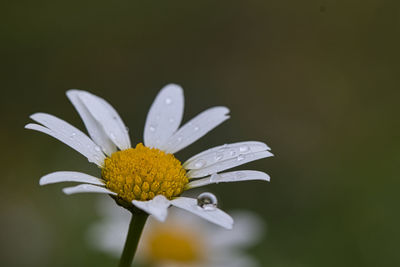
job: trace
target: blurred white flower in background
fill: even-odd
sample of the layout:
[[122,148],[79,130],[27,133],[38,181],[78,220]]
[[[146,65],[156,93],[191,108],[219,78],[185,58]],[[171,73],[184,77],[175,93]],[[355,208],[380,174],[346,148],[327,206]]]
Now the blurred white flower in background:
[[[206,266],[217,267],[227,266],[232,267],[254,267],[260,265],[251,256],[245,253],[244,249],[256,244],[263,237],[264,225],[260,218],[253,213],[246,211],[235,211],[231,213],[235,223],[232,230],[227,230],[183,212],[177,209],[172,209],[169,217],[162,223],[150,217],[144,230],[138,249],[135,263],[143,263],[151,266],[164,267],[179,267],[183,266],[194,267]],[[98,212],[102,218],[90,227],[88,233],[88,240],[91,246],[95,248],[118,258],[122,250],[130,220],[130,214],[126,209],[116,208],[110,199],[99,199]]]

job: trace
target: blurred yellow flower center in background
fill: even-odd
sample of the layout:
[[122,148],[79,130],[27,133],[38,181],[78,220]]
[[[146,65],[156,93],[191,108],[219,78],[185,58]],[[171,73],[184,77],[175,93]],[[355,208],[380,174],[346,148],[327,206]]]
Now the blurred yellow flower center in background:
[[194,235],[188,231],[177,229],[170,229],[172,228],[164,229],[154,229],[151,234],[149,238],[148,247],[149,257],[154,261],[188,262],[186,263],[199,261],[203,258],[200,240]]
[[141,142],[136,147],[113,153],[110,157],[106,158],[102,170],[102,176],[106,183],[107,188],[117,193],[119,197],[129,202],[133,200],[139,200],[144,201],[153,199],[157,195],[163,195],[169,199],[179,195],[183,192],[184,186],[188,183],[188,179],[180,161],[175,158],[173,154],[168,154],[158,149],[145,147]]

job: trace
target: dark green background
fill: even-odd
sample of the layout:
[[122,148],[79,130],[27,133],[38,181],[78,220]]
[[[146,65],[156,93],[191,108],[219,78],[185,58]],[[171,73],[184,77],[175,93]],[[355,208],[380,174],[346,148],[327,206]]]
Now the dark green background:
[[83,125],[64,93],[69,88],[86,89],[105,98],[115,106],[129,127],[133,144],[141,141],[145,117],[152,100],[163,85],[174,81],[185,88],[186,103],[184,121],[212,105],[227,105],[231,110],[232,118],[207,136],[176,155],[182,160],[211,146],[242,140],[261,140],[271,146],[276,157],[253,162],[244,168],[264,170],[272,176],[271,183],[251,182],[214,185],[208,189],[217,194],[224,209],[247,209],[260,213],[268,224],[268,232],[262,243],[251,251],[264,266],[400,266],[399,239],[399,166],[400,161],[399,88],[400,6],[397,1],[368,0],[360,1],[278,1],[138,1],[132,0],[102,1],[4,1],[0,9],[1,119],[0,260],[2,266],[116,266],[116,260],[91,249],[85,241],[85,233],[89,225],[99,218],[94,209],[96,199],[93,195],[65,196],[60,192],[61,184],[40,188],[38,182],[41,175],[58,170],[79,170],[98,175],[98,171],[76,152],[50,137],[22,129],[33,112],[42,111],[57,115],[83,129]]

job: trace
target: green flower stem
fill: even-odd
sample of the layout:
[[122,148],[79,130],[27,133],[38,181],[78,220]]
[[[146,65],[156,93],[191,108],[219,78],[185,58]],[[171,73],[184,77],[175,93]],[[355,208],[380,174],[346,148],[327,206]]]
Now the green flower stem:
[[145,224],[148,217],[148,214],[144,212],[133,212],[132,216],[124,248],[119,263],[119,267],[130,267],[132,263],[143,229]]

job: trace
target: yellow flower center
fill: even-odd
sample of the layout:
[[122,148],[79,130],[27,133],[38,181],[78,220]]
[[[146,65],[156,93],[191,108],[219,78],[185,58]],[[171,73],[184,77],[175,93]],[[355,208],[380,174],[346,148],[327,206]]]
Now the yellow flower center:
[[148,247],[149,255],[152,261],[162,261],[183,262],[187,263],[201,261],[204,256],[202,252],[202,246],[201,241],[195,234],[190,232],[183,229],[170,228],[166,229],[156,229],[158,228],[152,230],[151,236],[149,238]]
[[189,182],[186,176],[186,172],[182,167],[181,162],[175,158],[173,154],[168,154],[158,149],[145,147],[141,142],[136,147],[113,153],[110,157],[106,158],[102,170],[102,176],[106,183],[106,187],[112,191],[117,193],[119,197],[128,202],[135,200],[139,200],[144,201],[153,199],[157,195],[163,195],[169,199],[179,195],[183,192],[184,186]]

